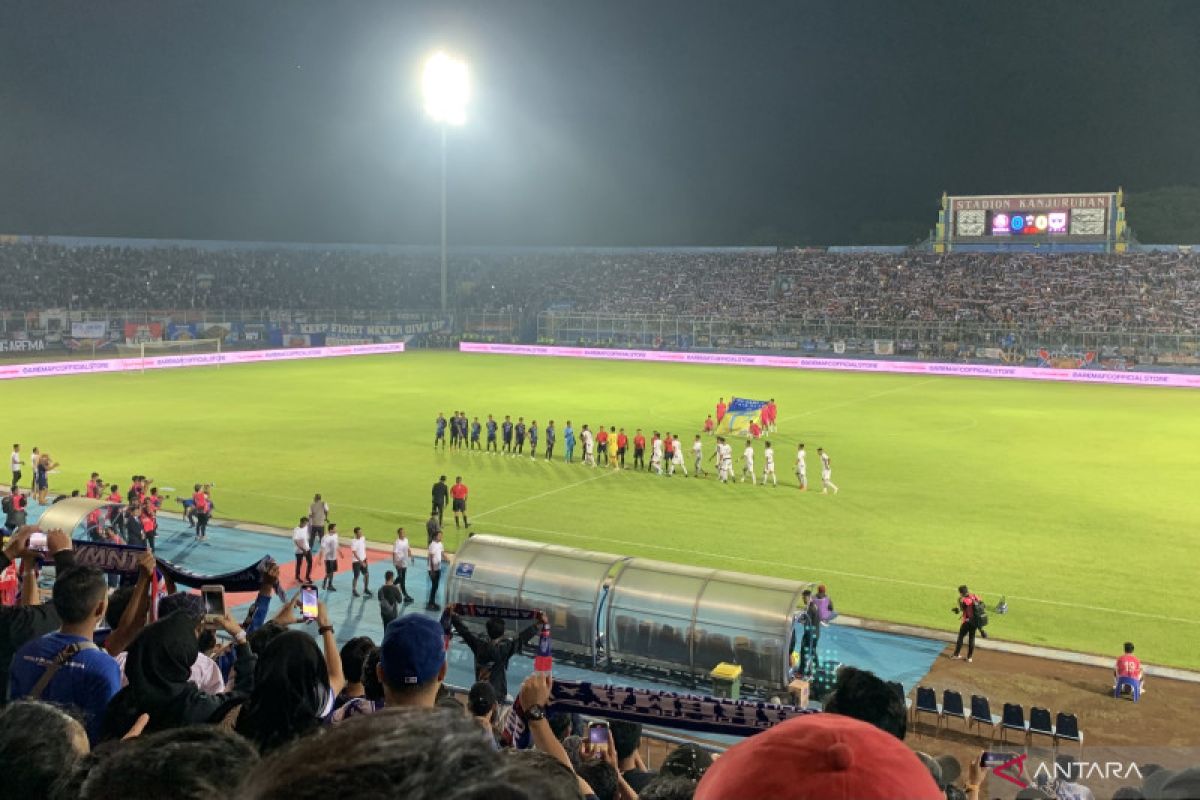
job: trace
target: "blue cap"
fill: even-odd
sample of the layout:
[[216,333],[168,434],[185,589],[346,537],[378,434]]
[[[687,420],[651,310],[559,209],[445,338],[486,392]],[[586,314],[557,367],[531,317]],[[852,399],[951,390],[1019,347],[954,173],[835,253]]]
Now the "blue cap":
[[398,617],[387,626],[380,648],[380,663],[388,684],[396,688],[427,683],[437,677],[445,661],[445,642],[442,626],[431,618],[418,612]]

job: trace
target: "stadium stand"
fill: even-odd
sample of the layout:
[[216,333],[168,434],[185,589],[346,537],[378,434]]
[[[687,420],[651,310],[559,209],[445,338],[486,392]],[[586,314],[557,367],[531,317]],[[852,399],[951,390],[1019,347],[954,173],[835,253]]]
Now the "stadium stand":
[[[583,311],[725,317],[746,320],[852,320],[1011,324],[1048,328],[1194,334],[1200,325],[1200,254],[1168,251],[1042,255],[1023,253],[893,253],[804,250],[731,249],[727,250],[561,251],[452,255],[450,267],[458,308],[535,312],[551,306]],[[3,311],[55,308],[196,309],[433,309],[438,303],[438,264],[436,254],[375,252],[352,249],[289,248],[267,249],[81,246],[21,243],[0,245],[0,281],[5,287]]]

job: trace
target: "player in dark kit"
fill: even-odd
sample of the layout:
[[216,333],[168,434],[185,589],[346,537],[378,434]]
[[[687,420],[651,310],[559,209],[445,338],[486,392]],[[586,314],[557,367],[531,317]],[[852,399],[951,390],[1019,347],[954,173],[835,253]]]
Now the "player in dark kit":
[[440,524],[443,519],[445,506],[449,495],[449,488],[446,483],[446,476],[442,475],[439,479],[432,487],[432,509],[431,516],[436,515]]
[[512,449],[513,427],[510,417],[506,415],[504,421],[501,426],[502,440],[503,444],[502,449],[502,453],[510,453]]
[[538,442],[538,429],[536,420],[532,420],[527,432],[528,434],[530,446],[530,454],[531,458],[536,458]]
[[436,448],[440,443],[443,449],[445,448],[445,433],[447,422],[443,414],[439,413],[435,423],[435,438],[434,447]]
[[525,441],[526,427],[522,417],[519,417],[514,431],[516,442],[515,451],[514,455],[523,453],[524,441]]
[[487,438],[486,450],[495,454],[497,450],[496,440],[497,436],[497,424],[492,415],[488,415],[488,419],[486,424]]
[[451,449],[456,449],[457,447],[459,436],[459,413],[456,409],[452,414],[449,424],[450,432],[450,440],[449,444]]
[[462,449],[467,446],[468,438],[469,423],[465,411],[459,413],[460,414],[458,422],[459,430],[458,448]]
[[555,443],[556,433],[554,422],[550,420],[545,430],[545,435],[546,445],[545,456],[546,460],[551,460],[553,453]]
[[481,425],[477,417],[475,417],[471,425],[470,434],[470,449],[475,450],[480,449],[480,441]]

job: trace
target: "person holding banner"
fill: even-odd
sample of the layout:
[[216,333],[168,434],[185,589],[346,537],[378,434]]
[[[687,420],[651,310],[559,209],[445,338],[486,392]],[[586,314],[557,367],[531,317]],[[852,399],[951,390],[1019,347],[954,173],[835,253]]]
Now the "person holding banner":
[[720,425],[726,413],[727,407],[722,396],[722,398],[719,399],[715,409],[716,413],[716,419],[717,425]]
[[474,655],[476,681],[485,681],[491,685],[499,702],[506,702],[508,694],[507,671],[510,659],[538,633],[540,626],[549,622],[545,612],[537,612],[534,622],[523,629],[514,638],[506,637],[506,623],[501,616],[491,616],[486,623],[486,638],[474,634],[463,621],[460,614],[452,611],[450,615],[450,623]]

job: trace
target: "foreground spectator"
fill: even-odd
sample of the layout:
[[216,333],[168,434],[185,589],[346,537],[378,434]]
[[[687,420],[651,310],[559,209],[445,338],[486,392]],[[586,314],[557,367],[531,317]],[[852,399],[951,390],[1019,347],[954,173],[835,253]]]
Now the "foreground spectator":
[[248,647],[246,633],[226,615],[219,624],[234,638],[236,680],[233,693],[207,694],[190,682],[191,668],[199,651],[197,639],[198,625],[193,617],[181,609],[146,627],[130,647],[126,665],[128,684],[112,700],[104,720],[102,737],[107,740],[122,737],[142,713],[150,716],[147,733],[176,727],[210,722],[218,712],[253,689],[256,658]]
[[834,686],[822,703],[824,711],[848,716],[868,723],[902,740],[906,737],[907,712],[903,697],[888,684],[869,671],[849,666],[839,668]]
[[502,769],[502,758],[487,742],[483,730],[460,712],[422,708],[389,709],[346,721],[321,736],[309,736],[263,760],[234,796],[243,800],[327,800],[331,797],[350,797],[360,800],[404,798],[408,800],[442,800],[453,797],[535,798],[523,789],[522,773]]
[[640,793],[651,780],[656,776],[655,772],[647,770],[641,759],[640,751],[642,728],[640,724],[613,719],[609,724],[618,764],[618,770],[633,790]]
[[[9,685],[9,668],[16,651],[28,641],[56,630],[61,622],[53,605],[41,605],[34,570],[26,570],[26,584],[22,589],[22,606],[0,606],[0,706],[8,699]],[[47,532],[47,550],[56,568],[56,576],[61,579],[75,564],[75,555],[70,538],[60,530]],[[13,532],[0,555],[0,570],[6,569],[10,564],[22,557],[30,558],[29,565],[36,556],[28,551],[28,540],[36,528],[21,527]]]
[[831,712],[799,716],[747,739],[725,752],[707,772],[694,793],[697,800],[726,800],[730,798],[771,798],[775,800],[893,800],[944,800],[945,796],[916,755],[895,737],[860,721]]
[[447,671],[442,625],[422,614],[410,614],[399,618],[387,626],[381,645],[377,675],[384,689],[386,707],[416,707],[433,708],[438,692]]
[[120,671],[116,662],[108,653],[97,648],[92,639],[93,633],[104,618],[107,605],[107,580],[104,573],[92,567],[73,567],[55,582],[53,593],[53,602],[61,623],[57,631],[28,642],[14,656],[10,672],[10,697],[14,700],[25,698],[48,701],[81,711],[90,741],[97,741],[108,703],[120,688]]
[[88,738],[81,724],[74,718],[49,704],[31,701],[17,701],[0,710],[0,764],[3,768],[0,778],[0,796],[30,799],[48,797],[56,781],[71,770],[78,759],[89,752]]
[[190,726],[137,737],[121,743],[90,768],[82,779],[74,796],[78,800],[158,800],[167,796],[173,800],[207,800],[218,797],[228,797],[259,760],[258,753],[246,739],[214,726]]
[[466,625],[458,614],[451,613],[450,619],[452,626],[474,654],[476,681],[483,680],[490,682],[498,700],[503,701],[508,697],[507,671],[510,660],[525,644],[538,634],[539,626],[548,622],[545,612],[539,612],[536,620],[518,633],[516,637],[505,637],[506,623],[501,617],[490,617],[486,623],[486,638],[475,635]]

